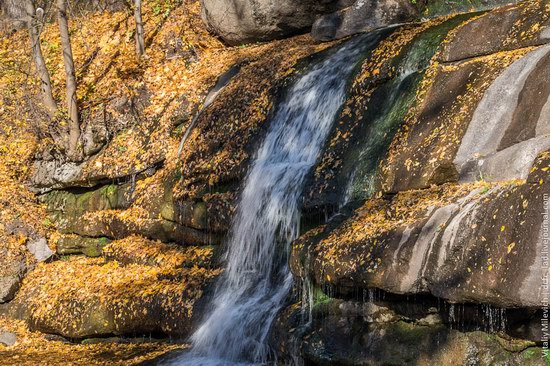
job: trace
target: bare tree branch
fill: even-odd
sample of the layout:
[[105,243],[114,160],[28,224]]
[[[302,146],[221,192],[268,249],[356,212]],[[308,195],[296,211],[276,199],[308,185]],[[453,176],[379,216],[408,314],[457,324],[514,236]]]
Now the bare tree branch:
[[50,76],[46,66],[41,47],[40,36],[40,25],[43,20],[44,12],[41,8],[36,9],[32,1],[30,0],[25,0],[26,21],[29,32],[33,55],[35,61],[37,72],[41,82],[41,92],[44,105],[46,106],[51,116],[55,115],[57,111],[57,105],[53,97],[51,82]]
[[142,0],[135,0],[134,9],[134,15],[136,26],[135,38],[136,40],[136,51],[138,58],[141,58],[145,53],[144,28],[143,26],[141,6],[142,7]]
[[69,133],[69,143],[68,156],[73,159],[76,159],[78,155],[77,150],[80,138],[80,130],[79,115],[76,91],[77,88],[74,62],[69,32],[66,0],[57,0],[58,20],[62,45],[63,55],[66,77],[66,88],[67,108],[70,120]]

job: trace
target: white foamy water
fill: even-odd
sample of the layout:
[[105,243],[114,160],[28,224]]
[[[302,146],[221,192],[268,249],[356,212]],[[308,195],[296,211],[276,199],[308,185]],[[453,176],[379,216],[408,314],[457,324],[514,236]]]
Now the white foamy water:
[[338,111],[343,103],[348,79],[361,55],[376,42],[374,36],[363,36],[349,41],[336,52],[314,66],[292,86],[278,107],[264,141],[258,152],[246,179],[229,239],[225,271],[218,281],[211,310],[200,327],[191,338],[192,350],[175,361],[173,365],[200,366],[265,364],[272,356],[267,341],[270,328],[292,285],[292,277],[288,265],[288,250],[290,242],[298,236],[299,210],[299,200],[306,175],[316,161]]

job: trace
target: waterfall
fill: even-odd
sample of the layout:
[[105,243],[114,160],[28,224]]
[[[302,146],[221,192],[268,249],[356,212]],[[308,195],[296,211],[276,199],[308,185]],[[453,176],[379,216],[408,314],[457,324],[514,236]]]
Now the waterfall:
[[298,236],[299,210],[299,200],[306,175],[315,163],[336,116],[343,103],[350,75],[366,51],[376,45],[380,34],[376,33],[352,38],[313,66],[295,82],[277,108],[264,141],[258,152],[245,181],[229,239],[225,270],[218,280],[210,312],[191,339],[192,347],[189,353],[176,360],[175,365],[222,365],[265,364],[271,357],[267,341],[271,325],[281,307],[292,285],[292,277],[288,265],[288,249],[290,242]]

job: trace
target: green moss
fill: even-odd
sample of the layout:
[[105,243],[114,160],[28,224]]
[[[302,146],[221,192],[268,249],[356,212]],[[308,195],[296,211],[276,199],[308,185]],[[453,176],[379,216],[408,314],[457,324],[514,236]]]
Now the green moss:
[[57,244],[57,252],[63,256],[68,255],[74,255],[83,254],[88,257],[98,257],[102,256],[104,247],[112,241],[105,237],[97,238],[75,237],[66,237],[59,240]]
[[121,200],[121,190],[119,186],[115,185],[110,185],[105,188],[105,189],[104,193],[106,198],[109,203],[109,208],[114,209],[118,208],[122,205],[120,204]]
[[177,125],[173,131],[173,135],[176,136],[181,137],[183,135],[184,131],[184,123],[181,123]]
[[372,98],[381,102],[384,98],[387,102],[383,104],[383,110],[377,119],[375,119],[367,134],[366,143],[358,156],[360,162],[355,173],[355,178],[352,183],[351,196],[352,199],[360,199],[368,197],[372,195],[375,189],[375,180],[377,167],[381,159],[385,154],[393,137],[400,125],[406,113],[414,101],[416,93],[416,86],[420,80],[419,73],[414,73],[401,78],[393,80],[377,91],[377,98]]
[[550,365],[550,353],[545,353],[543,349],[539,347],[530,347],[521,352],[521,356],[525,363],[531,365],[536,365],[540,364],[540,360],[542,359],[546,365]]
[[105,246],[103,245],[107,245],[110,241],[110,239],[106,237],[102,237],[98,239],[99,244]]
[[112,195],[117,193],[118,187],[117,185],[111,184],[113,185],[109,185],[103,188],[102,188],[107,196]]
[[78,217],[87,212],[124,208],[126,199],[125,195],[128,185],[118,185],[112,184],[97,189],[82,193],[76,193],[65,191],[55,191],[50,193],[43,198],[50,212],[63,212],[64,217]]
[[325,305],[332,301],[333,299],[324,293],[320,288],[316,287],[313,290],[313,294],[314,306],[318,306]]
[[424,73],[434,55],[449,32],[457,26],[474,15],[468,14],[454,17],[440,24],[434,26],[420,33],[407,45],[403,48],[397,57],[390,61],[395,71],[395,75],[393,79],[377,88],[372,95],[365,109],[362,119],[364,124],[363,131],[357,132],[361,137],[357,148],[350,148],[344,160],[344,166],[342,170],[343,187],[349,179],[347,195],[350,200],[361,200],[369,197],[376,191],[376,182],[379,164],[386,154],[393,138],[403,122],[410,109],[414,106],[417,90]]
[[48,228],[48,227],[52,226],[52,222],[49,217],[46,217],[43,221],[43,223],[44,227]]
[[94,198],[94,191],[89,191],[91,192],[82,193],[84,194],[75,195],[76,200],[75,205],[76,210],[81,211],[86,211],[91,204]]
[[534,358],[537,354],[538,349],[534,348],[528,348],[522,352],[522,356],[525,360],[529,360]]
[[424,6],[420,7],[420,9],[424,17],[434,17],[451,14],[488,10],[496,7],[505,5],[511,2],[516,2],[518,1],[500,0],[491,0],[487,1],[477,0],[459,0],[455,1],[443,0],[428,0]]
[[436,332],[441,329],[442,330],[446,330],[442,324],[440,327],[423,327],[417,326],[411,323],[407,323],[402,321],[399,321],[393,325],[390,329],[394,336],[398,339],[403,343],[412,344],[410,345],[420,344],[424,340],[426,336]]
[[103,251],[101,247],[86,247],[82,249],[82,254],[83,254],[88,257],[92,258],[96,258],[102,256],[103,252]]

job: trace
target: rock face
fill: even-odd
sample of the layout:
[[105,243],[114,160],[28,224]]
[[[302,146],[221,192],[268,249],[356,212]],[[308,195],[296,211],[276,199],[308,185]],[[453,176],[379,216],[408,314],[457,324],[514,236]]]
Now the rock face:
[[526,179],[536,155],[550,148],[550,85],[550,78],[546,71],[550,65],[550,46],[545,46],[533,51],[510,66],[496,79],[486,92],[476,109],[454,160],[462,180],[474,180],[480,177],[493,181],[517,179]]
[[[335,230],[331,225],[297,242],[295,248],[293,267],[296,273],[314,278],[315,282],[334,285],[344,292],[359,287],[366,288],[375,287],[399,294],[429,293],[453,302],[478,302],[500,307],[542,307],[544,296],[540,289],[540,278],[546,276],[548,269],[537,264],[543,245],[542,228],[543,195],[548,189],[548,185],[535,182],[521,185],[479,185],[441,188],[421,193],[400,193],[391,201],[371,200],[351,218],[339,224]],[[548,162],[536,166],[537,170],[547,167]]]
[[361,32],[365,32],[395,24],[411,21],[418,17],[418,10],[407,0],[356,0],[354,4],[346,8],[330,14],[321,16],[313,24],[311,33],[313,38],[318,41],[327,41],[341,38]]
[[[353,200],[365,198],[377,190],[394,193],[458,180],[461,171],[463,182],[469,165],[455,164],[455,158],[464,160],[457,153],[463,140],[465,145],[475,142],[473,130],[467,139],[463,139],[474,115],[478,121],[489,96],[485,92],[507,67],[511,67],[510,75],[517,69],[525,70],[525,77],[533,72],[528,84],[520,83],[514,84],[516,99],[512,96],[501,108],[510,109],[506,113],[521,115],[527,99],[518,99],[522,91],[539,90],[533,83],[544,67],[536,61],[547,51],[530,47],[545,44],[543,33],[550,23],[544,1],[528,4],[500,9],[472,18],[455,17],[444,22],[434,20],[419,27],[408,28],[395,32],[381,48],[381,52],[394,52],[397,56],[384,59],[375,58],[364,64],[362,74],[355,82],[345,108],[339,117],[334,139],[324,152],[313,176],[311,185],[305,189],[306,207],[338,203],[348,186]],[[544,133],[537,135],[535,126],[535,132],[518,137],[524,142],[536,136],[523,164],[523,171],[507,175],[524,179],[537,153],[544,150]],[[480,28],[494,24],[496,16],[514,19],[491,37],[476,37]],[[538,109],[529,124],[537,125],[547,100],[544,89],[537,99]],[[504,75],[492,88],[494,104],[504,95],[496,95],[497,85],[512,81]],[[482,147],[471,153],[505,156],[506,151],[499,146],[492,152],[481,152]],[[507,146],[509,152],[521,150],[519,146]],[[336,141],[338,135],[347,136],[344,140]],[[486,180],[493,180],[488,176],[482,176]],[[464,62],[456,59],[465,56]],[[499,126],[504,131],[509,127]],[[518,61],[524,54],[526,59]],[[509,135],[516,133],[510,129]]]
[[52,257],[54,253],[49,247],[46,238],[41,238],[34,240],[27,243],[26,246],[29,251],[35,258],[37,262],[43,262]]
[[89,257],[100,257],[103,253],[103,249],[111,240],[105,237],[95,238],[89,238],[72,235],[68,235],[61,238],[57,241],[57,253],[60,255],[68,255],[83,254]]
[[58,249],[59,254],[67,254],[86,253],[91,256],[99,256],[101,244],[110,239],[119,239],[136,234],[152,239],[156,239],[166,242],[175,242],[183,244],[219,244],[221,238],[215,232],[222,230],[216,220],[212,218],[212,226],[207,224],[209,218],[206,202],[183,202],[176,204],[172,202],[168,192],[162,192],[160,196],[150,197],[143,210],[132,215],[122,214],[120,210],[129,209],[134,201],[134,195],[135,185],[127,184],[109,185],[83,193],[73,193],[65,191],[55,191],[47,194],[42,197],[47,206],[52,221],[56,223],[61,232],[70,236],[61,240]]
[[[542,350],[535,346],[535,342],[505,337],[485,332],[491,327],[488,322],[478,330],[464,331],[458,330],[459,324],[466,320],[453,317],[460,313],[466,313],[475,309],[451,308],[423,307],[419,305],[403,304],[392,307],[389,302],[376,297],[364,302],[353,300],[333,300],[321,302],[316,305],[301,345],[301,353],[306,363],[314,365],[483,365],[505,364],[510,365],[544,365]],[[281,355],[290,356],[295,348],[288,336],[290,327],[299,327],[299,307],[289,308],[275,327],[273,337],[281,337],[278,341],[281,346]],[[495,311],[495,318],[501,319]],[[484,318],[478,314],[476,318]]]
[[[290,306],[280,320],[287,332],[304,324],[294,341],[273,340],[285,350],[294,349],[313,365],[334,364],[518,364],[544,364],[535,345],[542,331],[537,321],[545,304],[544,280],[550,274],[546,259],[550,149],[548,133],[550,95],[548,91],[548,41],[545,34],[550,24],[548,1],[535,1],[498,9],[480,15],[433,20],[422,25],[401,27],[388,37],[365,63],[351,85],[350,96],[305,191],[304,208],[308,213],[348,203],[330,221],[307,232],[293,244],[290,267],[305,289],[310,304],[300,312]],[[351,299],[361,309],[350,313],[333,304]],[[381,290],[383,295],[373,303],[386,309],[375,316],[369,293]],[[506,339],[482,336],[476,329],[489,333],[500,330]],[[414,342],[405,347],[393,346],[391,354],[385,353],[387,345],[397,339],[399,344]],[[431,302],[437,310],[431,313],[427,307],[416,313],[414,307]],[[492,319],[491,327],[480,323],[488,313]],[[444,340],[445,347],[429,345],[435,339]],[[330,306],[317,317],[315,308]],[[495,32],[480,34],[481,29],[495,28]],[[313,308],[311,315],[304,320],[304,311]],[[486,347],[493,349],[488,354],[481,351]],[[438,353],[426,351],[436,346]],[[479,303],[486,308],[474,310]]]
[[444,0],[428,0],[420,3],[416,1],[416,3],[421,13],[423,18],[431,18],[444,15],[480,11],[484,11],[520,2],[515,0],[486,0],[474,3],[470,1],[459,0],[451,2]]
[[[495,10],[473,20],[455,30],[452,39],[442,47],[440,58],[442,63],[434,74],[421,105],[411,118],[410,133],[394,143],[396,153],[383,163],[384,178],[382,185],[385,190],[395,192],[409,189],[424,188],[432,184],[431,180],[440,166],[453,162],[463,178],[492,180],[525,179],[531,164],[538,153],[544,150],[544,136],[524,143],[530,146],[521,157],[521,145],[511,146],[542,135],[536,133],[536,126],[548,98],[543,89],[534,105],[540,105],[529,121],[528,128],[535,130],[501,142],[504,137],[498,134],[508,131],[509,136],[519,133],[510,128],[514,114],[519,117],[526,102],[524,98],[532,88],[537,88],[533,83],[544,64],[545,48],[529,50],[529,46],[548,43],[541,34],[550,24],[544,1]],[[505,24],[490,38],[475,36],[480,28],[495,23],[495,16],[500,16]],[[491,178],[500,158],[508,162],[515,152],[518,164],[523,165],[523,170],[514,165],[500,170],[503,176]],[[487,128],[495,132],[493,141],[480,136],[482,132],[479,126],[487,122]],[[488,105],[498,109],[494,113],[503,116],[502,125],[491,121]],[[510,87],[510,95],[497,91],[498,87],[507,83],[506,88]],[[518,82],[509,76],[518,71]],[[463,56],[468,57],[466,62],[454,61]],[[475,165],[481,163],[486,165],[481,171]],[[480,139],[479,146],[471,139],[475,135],[475,140]],[[497,145],[493,150],[490,146],[491,142]],[[481,159],[473,158],[474,154],[478,154]],[[509,50],[498,54],[499,49]]]
[[[56,228],[58,234],[51,238],[58,255],[31,271],[14,299],[1,306],[0,312],[26,320],[34,329],[71,338],[147,335],[186,337],[200,319],[211,283],[219,272],[219,245],[230,225],[240,180],[245,176],[247,159],[253,154],[257,139],[262,136],[271,103],[294,70],[297,60],[326,49],[327,45],[315,45],[303,38],[281,41],[284,46],[264,45],[240,64],[241,70],[198,117],[189,141],[183,146],[180,163],[176,164],[177,140],[163,134],[143,137],[155,127],[164,131],[166,126],[150,125],[143,131],[130,129],[130,138],[139,137],[139,150],[127,153],[121,143],[112,141],[90,160],[69,166],[45,158],[34,167],[34,187],[42,193],[39,197],[48,216],[38,223]],[[166,166],[154,164],[164,159],[168,149],[158,147],[157,142],[171,145]],[[184,127],[190,117],[186,121],[179,121],[178,127]],[[18,277],[17,288],[23,282]],[[224,118],[230,115],[231,124]],[[4,267],[0,256],[0,270]]]
[[333,11],[351,1],[333,0],[320,1],[302,0],[298,1],[288,0],[277,1],[255,0],[240,1],[236,0],[201,0],[203,19],[212,31],[230,44],[239,44],[270,40],[302,32],[308,31],[314,21],[317,14]]

